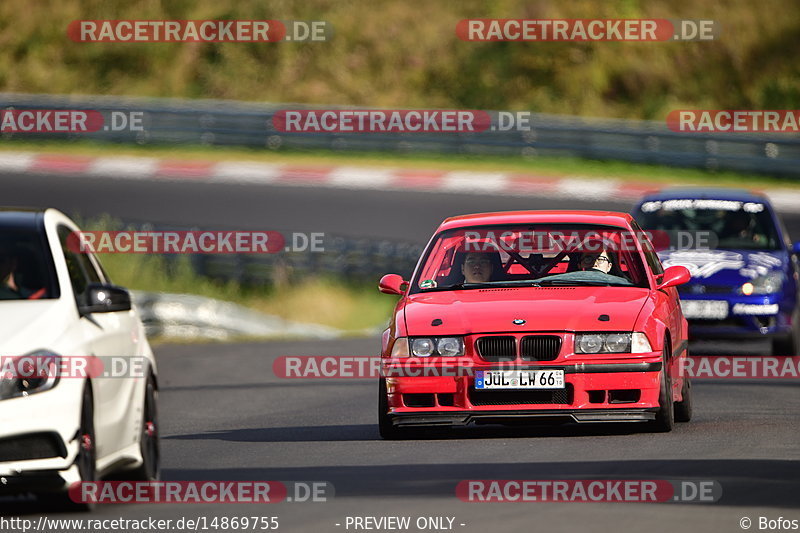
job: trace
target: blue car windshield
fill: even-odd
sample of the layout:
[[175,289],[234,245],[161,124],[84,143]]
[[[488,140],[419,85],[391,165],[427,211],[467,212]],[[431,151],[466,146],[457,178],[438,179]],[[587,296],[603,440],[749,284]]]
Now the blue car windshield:
[[[647,231],[684,232],[707,232],[714,237],[710,241],[714,248],[727,249],[773,251],[780,249],[781,245],[776,227],[770,212],[763,203],[722,200],[694,199],[672,199],[643,202],[635,216],[640,226]],[[688,238],[685,242],[699,242]]]

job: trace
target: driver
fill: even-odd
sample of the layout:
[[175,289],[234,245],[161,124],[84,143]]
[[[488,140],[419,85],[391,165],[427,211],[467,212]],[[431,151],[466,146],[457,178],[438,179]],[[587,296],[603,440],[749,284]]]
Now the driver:
[[11,247],[4,243],[0,243],[0,299],[18,299],[22,296],[18,287],[14,279],[14,272],[17,267],[17,260],[16,256],[12,251]]
[[491,252],[468,252],[461,267],[462,274],[464,275],[465,283],[480,283],[490,281],[494,270]]
[[612,263],[608,253],[604,248],[600,253],[584,253],[579,262],[579,266],[581,271],[597,271],[609,274],[612,267]]

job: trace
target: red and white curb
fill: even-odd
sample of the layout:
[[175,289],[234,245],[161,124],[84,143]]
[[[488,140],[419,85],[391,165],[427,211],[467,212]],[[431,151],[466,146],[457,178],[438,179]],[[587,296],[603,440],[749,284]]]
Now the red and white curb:
[[[0,152],[0,172],[19,172],[72,175],[76,174],[113,179],[190,181],[195,182],[306,186],[347,189],[401,191],[414,191],[563,198],[585,201],[634,201],[644,194],[662,188],[662,184],[574,176],[554,177],[508,172],[455,171],[369,167],[300,165],[237,161],[201,161],[119,156],[95,157],[55,154],[12,152]],[[800,212],[800,189],[765,189],[777,209],[783,212]]]

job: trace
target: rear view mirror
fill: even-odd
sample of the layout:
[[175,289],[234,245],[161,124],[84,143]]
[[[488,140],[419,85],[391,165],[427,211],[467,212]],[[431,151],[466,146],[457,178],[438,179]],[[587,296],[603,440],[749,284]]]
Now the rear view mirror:
[[667,268],[662,276],[662,279],[657,288],[659,290],[687,283],[692,278],[687,268],[683,266],[676,265]]
[[131,299],[130,294],[127,289],[111,284],[92,283],[88,285],[85,296],[85,300],[83,304],[79,306],[80,314],[127,311],[131,309]]
[[400,275],[394,274],[387,274],[382,277],[379,282],[379,289],[381,293],[389,294],[402,295],[404,292],[403,285],[408,285],[408,282],[404,281]]

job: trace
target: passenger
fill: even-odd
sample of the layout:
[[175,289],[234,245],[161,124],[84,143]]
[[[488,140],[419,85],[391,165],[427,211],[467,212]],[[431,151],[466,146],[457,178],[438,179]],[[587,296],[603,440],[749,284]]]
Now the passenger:
[[603,250],[599,253],[584,253],[580,260],[579,266],[581,271],[597,271],[609,274],[612,268],[612,263],[606,250]]

